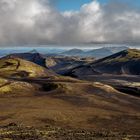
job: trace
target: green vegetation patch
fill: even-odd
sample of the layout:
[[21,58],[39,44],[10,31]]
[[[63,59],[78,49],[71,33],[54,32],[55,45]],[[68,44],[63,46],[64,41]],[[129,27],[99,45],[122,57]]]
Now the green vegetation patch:
[[123,51],[117,54],[116,53],[116,58],[114,54],[113,56],[115,57],[110,57],[104,61],[102,62],[104,63],[106,63],[119,62],[117,63],[121,62],[125,62],[133,60],[133,61],[140,60],[140,51],[136,49],[130,49]]
[[13,59],[0,59],[0,70],[15,70],[17,68],[18,62],[17,60]]
[[18,93],[23,91],[26,92],[24,91],[34,90],[34,87],[30,84],[26,82],[22,82],[16,81],[18,82],[14,81],[8,81],[5,83],[1,84],[0,89],[0,94],[5,94]]
[[0,75],[4,77],[35,77],[48,76],[46,75],[50,72],[47,73],[47,70],[44,68],[38,65],[28,61],[18,58],[2,58],[4,59],[0,59]]

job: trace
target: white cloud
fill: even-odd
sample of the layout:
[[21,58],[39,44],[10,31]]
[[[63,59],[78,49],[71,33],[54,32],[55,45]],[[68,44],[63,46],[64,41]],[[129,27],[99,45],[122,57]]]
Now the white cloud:
[[79,11],[70,11],[60,12],[52,6],[51,1],[45,0],[1,0],[0,3],[0,44],[10,45],[13,44],[36,44],[59,43],[61,44],[66,43],[72,44],[73,43],[100,42],[125,42],[140,43],[140,11],[122,4],[118,4],[112,3],[106,5],[102,5],[96,0],[89,3],[83,5]]

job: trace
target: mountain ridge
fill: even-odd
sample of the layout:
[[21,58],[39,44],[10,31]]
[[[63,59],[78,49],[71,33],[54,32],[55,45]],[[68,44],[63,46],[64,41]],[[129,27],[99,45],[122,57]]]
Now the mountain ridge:
[[25,59],[25,60],[33,62],[41,66],[46,67],[45,63],[45,59],[46,59],[43,55],[39,53],[35,50],[31,50],[33,51],[22,53],[15,53],[8,55],[2,58],[18,58]]
[[[83,66],[81,65],[79,69],[77,68],[73,69],[71,73],[78,75],[78,70],[80,75],[80,71],[85,71],[85,75],[88,74],[93,74],[93,75],[98,73],[101,74],[114,74],[119,75],[123,74],[130,75],[140,75],[140,50],[134,49],[128,49],[109,56],[95,61],[85,66],[83,64]],[[93,71],[94,69],[94,73]],[[84,74],[83,72],[82,74]],[[87,67],[89,68],[86,68]]]

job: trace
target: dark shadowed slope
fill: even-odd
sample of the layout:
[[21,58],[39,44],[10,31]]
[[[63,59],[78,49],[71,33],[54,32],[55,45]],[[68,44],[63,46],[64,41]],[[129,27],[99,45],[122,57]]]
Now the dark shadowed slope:
[[28,61],[34,62],[35,63],[41,66],[45,67],[46,66],[45,63],[45,57],[41,54],[36,51],[37,50],[32,50],[32,51],[25,53],[17,53],[11,54],[5,57],[8,58],[12,58],[16,57],[27,60]]
[[65,75],[66,74],[74,68],[80,66],[80,65],[89,63],[95,60],[93,59],[95,58],[87,58],[83,59],[85,58],[73,57],[75,56],[71,57],[61,56],[62,57],[55,56],[57,57],[47,57],[46,60],[46,67],[47,67],[52,70],[59,74]]
[[92,64],[92,68],[93,67],[102,73],[115,74],[122,74],[135,75],[139,75],[140,73],[140,50],[133,49],[130,49],[123,51],[110,56],[95,62],[95,63]]
[[85,76],[86,75],[94,75],[98,73],[99,74],[110,74],[123,75],[121,74],[130,75],[140,75],[140,51],[135,49],[128,49],[115,54],[104,58],[96,61],[90,64],[81,66],[77,68],[73,69],[71,73],[76,76],[84,74],[83,71],[85,71]]

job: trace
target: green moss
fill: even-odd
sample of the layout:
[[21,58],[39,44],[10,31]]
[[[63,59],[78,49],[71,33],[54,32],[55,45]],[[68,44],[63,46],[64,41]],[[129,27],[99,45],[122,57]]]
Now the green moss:
[[32,91],[34,90],[34,86],[33,86],[30,84],[25,82],[21,82],[17,81],[18,82],[14,81],[11,81],[3,79],[0,79],[0,94],[5,94],[18,93],[24,91],[25,92],[31,90],[29,91],[33,90]]
[[135,61],[140,59],[140,51],[136,49],[129,49],[120,53],[118,53],[118,57],[116,54],[116,57],[111,57],[113,58],[110,57],[103,62],[105,63],[120,62],[126,62],[132,60],[134,61],[135,59]]
[[44,68],[31,62],[21,59],[17,58],[2,58],[4,59],[0,59],[0,76],[7,77],[11,77],[9,76],[16,77],[36,77],[47,76],[47,70]]
[[12,91],[11,87],[9,86],[5,86],[0,88],[0,93],[5,94],[13,92]]
[[6,83],[8,82],[8,80],[1,78],[0,79],[0,86],[1,86]]

